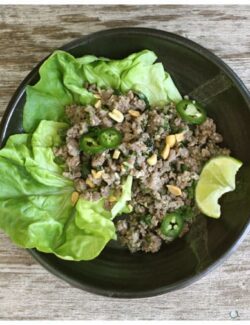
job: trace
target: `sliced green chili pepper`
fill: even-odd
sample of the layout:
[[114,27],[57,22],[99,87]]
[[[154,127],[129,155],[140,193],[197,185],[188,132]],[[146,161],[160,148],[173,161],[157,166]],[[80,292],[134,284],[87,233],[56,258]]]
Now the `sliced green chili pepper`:
[[80,140],[80,149],[85,153],[90,154],[94,154],[102,152],[106,149],[95,140],[90,133],[83,135],[81,139]]
[[165,216],[162,222],[161,226],[160,230],[161,229],[162,234],[168,237],[175,238],[179,235],[183,228],[183,223],[184,225],[183,219],[180,214],[174,212]]
[[101,145],[106,148],[114,148],[118,146],[121,142],[122,138],[122,136],[121,132],[120,132],[114,128],[107,128],[102,130],[101,129],[99,136],[98,135],[98,140]]
[[187,122],[191,124],[202,124],[206,119],[206,113],[203,107],[199,104],[190,100],[182,100],[177,104],[176,109],[182,119]]
[[80,148],[84,153],[89,154],[93,154],[100,153],[106,150],[107,149],[116,148],[121,142],[122,138],[122,134],[117,130],[113,128],[108,128],[102,129],[98,128],[94,127],[96,128],[91,128],[90,132],[87,133],[82,136],[80,140]]

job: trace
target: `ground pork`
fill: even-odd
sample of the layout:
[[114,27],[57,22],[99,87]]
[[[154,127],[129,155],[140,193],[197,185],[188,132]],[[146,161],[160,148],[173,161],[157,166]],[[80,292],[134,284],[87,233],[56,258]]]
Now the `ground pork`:
[[[120,94],[111,89],[99,89],[94,85],[86,85],[87,89],[96,97],[96,104],[84,106],[72,105],[65,107],[66,115],[71,125],[66,134],[66,143],[58,148],[54,148],[54,154],[64,160],[66,167],[64,176],[74,180],[75,188],[83,198],[94,201],[105,198],[105,208],[110,210],[121,195],[121,188],[123,180],[129,175],[133,176],[132,196],[130,204],[133,208],[132,212],[115,221],[118,238],[121,244],[127,246],[131,252],[141,251],[150,252],[157,252],[165,241],[169,243],[170,239],[163,236],[160,231],[161,222],[165,214],[188,207],[197,214],[195,206],[193,191],[204,163],[210,158],[221,154],[229,155],[231,151],[218,145],[224,140],[216,130],[215,122],[209,117],[203,124],[195,126],[189,126],[178,115],[173,103],[160,107],[148,108],[145,101],[131,91],[126,94]],[[117,159],[113,158],[114,153],[113,149],[89,156],[81,152],[79,146],[79,140],[83,134],[88,132],[90,127],[114,127],[123,134],[123,141],[116,150],[120,151]],[[184,140],[179,142],[170,150],[168,158],[164,160],[161,155],[168,134],[184,133]],[[124,117],[123,123],[117,123],[108,114],[115,109],[119,110]],[[181,191],[181,195],[177,196],[172,193],[166,185],[176,185]],[[185,222],[180,238],[190,229],[192,218]],[[149,165],[148,160],[154,153],[158,159],[154,165]],[[131,115],[130,110],[136,111],[137,117]],[[100,177],[96,178],[94,174],[100,172]]]

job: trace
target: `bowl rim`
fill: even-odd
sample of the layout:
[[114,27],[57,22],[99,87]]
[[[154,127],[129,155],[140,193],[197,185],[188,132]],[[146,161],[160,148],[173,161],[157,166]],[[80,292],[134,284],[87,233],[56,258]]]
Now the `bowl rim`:
[[[250,230],[250,217],[249,220],[243,228],[236,239],[227,250],[226,252],[219,256],[217,260],[213,262],[202,271],[196,274],[168,285],[159,288],[137,292],[129,291],[119,291],[103,289],[92,285],[80,283],[71,276],[60,271],[49,263],[43,258],[43,254],[35,249],[28,249],[29,253],[46,269],[51,273],[76,288],[84,290],[93,293],[109,297],[124,298],[142,298],[155,296],[176,290],[184,288],[197,281],[222,264],[227,258],[233,254],[245,238]],[[160,38],[177,44],[185,47],[199,54],[207,59],[220,68],[233,83],[244,99],[250,111],[250,93],[244,83],[232,69],[221,59],[209,50],[195,42],[189,39],[174,33],[168,32],[162,30],[142,27],[125,27],[121,28],[115,28],[98,31],[78,38],[58,48],[59,50],[70,51],[74,48],[82,43],[86,43],[102,36],[113,36],[122,34],[143,35],[147,34],[153,37]],[[38,72],[39,68],[42,64],[51,54],[51,53],[36,65],[20,84],[8,104],[0,124],[0,148],[4,145],[6,138],[7,127],[20,100],[25,94],[25,88],[31,81]]]

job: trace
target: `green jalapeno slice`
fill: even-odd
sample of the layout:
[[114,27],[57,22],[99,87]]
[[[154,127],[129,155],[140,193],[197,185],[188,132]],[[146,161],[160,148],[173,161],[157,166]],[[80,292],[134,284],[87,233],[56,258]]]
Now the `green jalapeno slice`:
[[201,105],[194,101],[188,100],[182,100],[177,104],[176,109],[181,118],[185,121],[190,124],[202,124],[206,119],[206,113],[204,109]]
[[174,238],[179,237],[177,236],[181,233],[184,224],[182,216],[180,214],[173,212],[174,213],[167,214],[163,219],[160,229],[163,235]]
[[90,155],[100,153],[108,149],[112,149],[115,148],[121,143],[122,139],[122,133],[117,130],[114,128],[106,128],[102,129],[98,128],[92,128],[89,132],[83,135],[80,140],[80,149],[85,153]]
[[102,130],[101,130],[98,137],[98,140],[101,145],[106,148],[115,148],[120,144],[122,140],[122,136],[121,132],[120,132],[114,128],[107,128]]

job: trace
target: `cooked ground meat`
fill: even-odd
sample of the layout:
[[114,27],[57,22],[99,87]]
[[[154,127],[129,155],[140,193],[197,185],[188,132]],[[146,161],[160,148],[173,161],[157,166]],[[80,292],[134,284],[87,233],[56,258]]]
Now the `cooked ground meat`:
[[[133,176],[132,198],[130,204],[133,208],[133,212],[116,221],[117,232],[119,241],[133,252],[141,250],[147,252],[155,252],[159,250],[163,242],[169,242],[171,238],[166,238],[160,231],[161,222],[165,215],[188,206],[189,213],[179,237],[183,236],[189,229],[197,212],[194,200],[194,188],[204,163],[212,157],[219,155],[230,155],[229,150],[218,145],[223,140],[221,135],[216,132],[216,126],[211,118],[207,118],[203,124],[191,127],[179,117],[173,102],[163,107],[146,108],[146,103],[131,91],[124,95],[115,94],[112,89],[104,90],[97,89],[94,85],[89,85],[88,90],[93,92],[97,100],[94,106],[89,105],[85,107],[76,105],[67,106],[65,111],[71,125],[67,133],[65,145],[53,151],[66,162],[67,170],[63,173],[67,177],[74,180],[76,190],[85,198],[89,200],[99,200],[101,196],[105,198],[105,209],[111,209],[121,192],[122,180],[129,175]],[[112,127],[123,133],[123,140],[119,147],[89,156],[81,152],[79,148],[79,139],[92,127]],[[162,156],[166,144],[166,136],[178,134],[180,138],[170,149],[167,159]],[[122,113],[124,121],[118,122],[111,117],[109,113],[115,109]],[[171,186],[177,188],[178,194],[171,190]],[[149,163],[153,156],[157,159],[154,163]],[[113,155],[118,149],[118,157]]]

